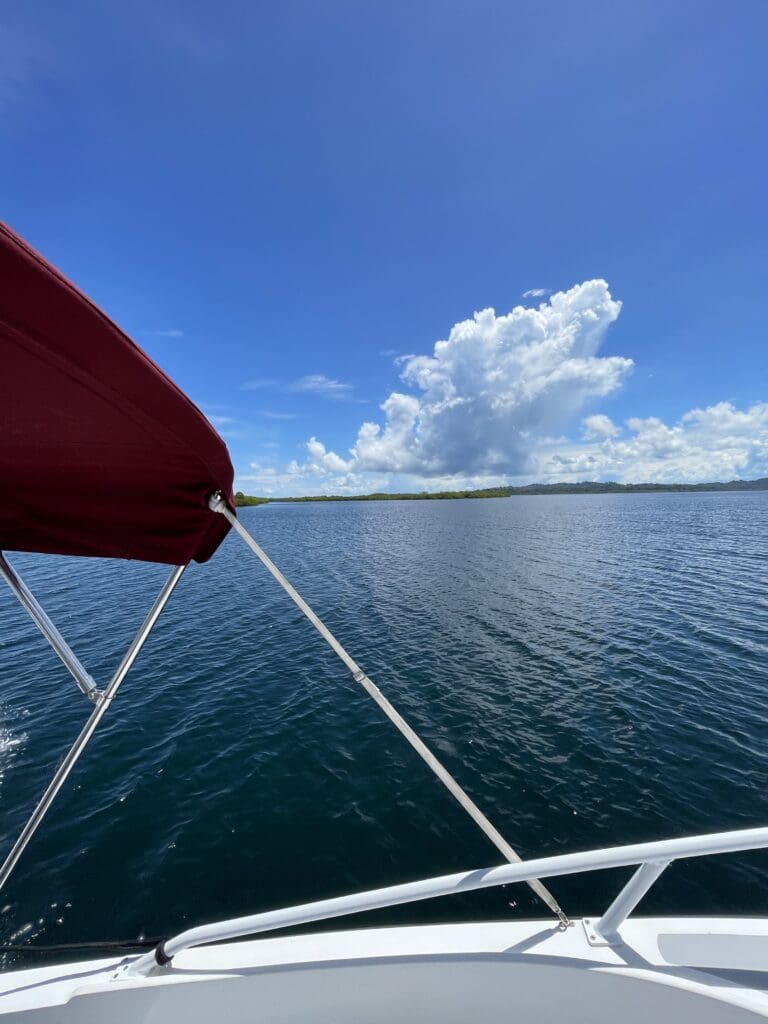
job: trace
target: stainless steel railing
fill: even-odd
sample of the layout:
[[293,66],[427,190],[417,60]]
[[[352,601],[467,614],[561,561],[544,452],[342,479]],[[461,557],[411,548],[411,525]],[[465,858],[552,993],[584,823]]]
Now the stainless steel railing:
[[540,858],[483,869],[442,876],[224,921],[192,928],[162,943],[155,950],[140,957],[127,967],[126,974],[146,975],[166,965],[183,950],[202,944],[236,938],[407,903],[539,878],[553,877],[634,865],[641,865],[601,918],[589,928],[594,940],[611,944],[619,941],[618,929],[667,866],[678,859],[768,848],[768,827],[763,827],[657,841]]

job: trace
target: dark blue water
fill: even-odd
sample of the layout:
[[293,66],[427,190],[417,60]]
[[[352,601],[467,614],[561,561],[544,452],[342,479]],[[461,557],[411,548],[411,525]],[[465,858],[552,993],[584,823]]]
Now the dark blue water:
[[[242,518],[285,572],[524,857],[768,822],[768,493],[545,497],[474,501],[283,505],[241,510]],[[499,862],[499,856],[429,773],[238,539],[230,536],[211,564],[191,566],[101,728],[2,895],[2,940],[47,943],[169,933],[198,922]],[[6,850],[89,711],[88,704],[5,589],[0,592],[0,841]],[[10,557],[99,682],[106,681],[167,572],[163,567],[17,555]],[[643,904],[645,912],[768,913],[768,852],[675,864]],[[518,886],[381,912],[366,923],[480,919],[545,913],[527,887]],[[553,880],[552,889],[570,914],[601,911],[626,872]]]

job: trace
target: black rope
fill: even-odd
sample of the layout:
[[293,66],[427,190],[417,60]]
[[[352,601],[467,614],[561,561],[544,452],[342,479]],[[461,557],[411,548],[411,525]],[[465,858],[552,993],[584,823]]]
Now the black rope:
[[154,947],[164,940],[162,936],[153,938],[120,940],[102,940],[87,942],[66,943],[45,945],[33,944],[0,944],[0,952],[21,952],[42,953],[77,950],[112,949],[145,949]]

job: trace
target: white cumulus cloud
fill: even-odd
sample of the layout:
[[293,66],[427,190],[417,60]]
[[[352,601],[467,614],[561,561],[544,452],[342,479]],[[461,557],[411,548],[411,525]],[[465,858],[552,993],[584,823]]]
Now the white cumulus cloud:
[[335,473],[346,473],[349,467],[342,458],[333,452],[328,452],[322,443],[313,437],[307,442],[308,468],[318,473],[328,472]]
[[[338,454],[313,435],[305,445],[306,456],[283,467],[253,463],[244,481],[252,481],[258,494],[364,493],[383,489],[409,491],[472,488],[538,481],[614,480],[622,482],[691,482],[768,476],[768,402],[759,402],[741,410],[728,401],[690,410],[671,424],[656,416],[633,417],[618,425],[605,413],[593,412],[581,419],[580,441],[558,435],[596,401],[617,391],[633,368],[630,358],[599,355],[607,331],[620,314],[621,303],[612,298],[607,283],[599,278],[557,293],[535,308],[518,306],[502,316],[488,308],[453,326],[446,338],[435,343],[431,354],[402,356],[397,360],[405,388],[391,392],[381,406],[381,418],[362,423],[348,452]],[[341,383],[319,375],[302,379],[305,389],[332,392]]]
[[692,482],[753,478],[768,475],[768,403],[757,403],[741,411],[727,401],[705,408],[692,410],[670,426],[657,417],[631,418],[627,421],[628,437],[617,440],[614,434],[591,434],[592,444],[548,442],[540,446],[535,458],[537,478],[562,480],[609,479],[624,482]]
[[612,298],[605,280],[592,280],[555,294],[537,309],[518,306],[504,316],[489,308],[454,326],[446,339],[437,342],[431,355],[408,356],[402,363],[401,378],[415,393],[393,392],[381,406],[385,422],[363,422],[347,459],[335,456],[347,471],[397,473],[433,477],[466,474],[525,473],[536,436],[557,429],[592,399],[604,397],[618,388],[632,368],[632,360],[616,356],[602,358],[597,354],[609,326],[617,319],[622,304]]
[[582,426],[582,436],[587,440],[604,440],[618,435],[622,431],[607,415],[601,414],[595,414],[584,418]]

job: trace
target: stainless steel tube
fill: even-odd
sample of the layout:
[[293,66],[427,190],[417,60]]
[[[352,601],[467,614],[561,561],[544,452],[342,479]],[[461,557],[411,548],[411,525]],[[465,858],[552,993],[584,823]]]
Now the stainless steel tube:
[[82,692],[91,699],[95,700],[98,696],[98,689],[94,681],[32,593],[0,552],[0,570],[11,590],[33,620],[71,675]]
[[107,687],[98,697],[96,705],[84,727],[57,770],[30,818],[0,868],[0,890],[4,885],[82,753],[139,653],[186,567],[174,567]]

